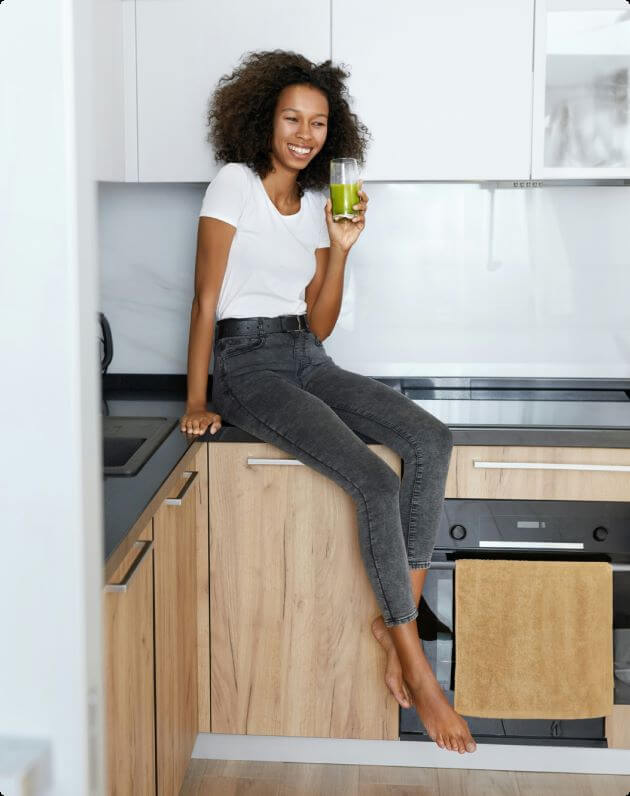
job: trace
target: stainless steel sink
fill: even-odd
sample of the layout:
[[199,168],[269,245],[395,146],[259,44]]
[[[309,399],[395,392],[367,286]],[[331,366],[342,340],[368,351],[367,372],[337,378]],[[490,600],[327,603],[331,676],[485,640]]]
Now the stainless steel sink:
[[148,417],[102,416],[104,475],[134,476],[149,459],[178,423],[176,419],[160,417]]

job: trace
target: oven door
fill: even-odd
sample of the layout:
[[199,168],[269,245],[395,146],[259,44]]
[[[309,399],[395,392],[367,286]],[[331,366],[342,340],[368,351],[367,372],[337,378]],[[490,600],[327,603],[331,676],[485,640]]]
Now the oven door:
[[[427,574],[420,604],[417,626],[423,649],[432,669],[450,704],[454,705],[454,631],[453,614],[454,600],[453,577],[453,561],[437,562],[435,558]],[[597,747],[606,747],[604,718],[576,720],[478,718],[464,715],[475,741],[495,743],[570,745]],[[400,740],[431,740],[415,710],[400,708]]]
[[[482,557],[532,559],[606,560],[613,563],[613,622],[614,704],[630,704],[630,503],[575,501],[522,501],[445,499],[431,567],[426,576],[417,624],[423,648],[435,674],[451,705],[454,697],[454,599],[453,580],[455,559],[463,557]],[[577,720],[538,720],[491,719],[465,716],[476,740],[508,743],[606,746],[604,718]],[[430,740],[414,709],[401,709],[401,738]]]
[[[439,683],[451,705],[454,699],[454,646],[453,601],[453,568],[441,569],[440,562],[435,562],[427,573],[421,600],[417,626],[424,652]],[[604,717],[592,719],[494,719],[464,716],[476,742],[484,743],[546,744],[564,746],[607,747]],[[615,690],[615,704],[630,704],[630,628],[627,615],[615,614],[616,621],[626,623],[614,628]],[[431,740],[414,708],[400,708],[400,740]],[[630,573],[612,573],[616,606],[630,606]]]

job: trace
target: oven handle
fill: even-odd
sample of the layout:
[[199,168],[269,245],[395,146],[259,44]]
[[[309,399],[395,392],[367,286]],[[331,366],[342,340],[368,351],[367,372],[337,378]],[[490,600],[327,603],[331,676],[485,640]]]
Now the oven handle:
[[[432,569],[454,569],[455,567],[456,561],[432,561],[430,567]],[[611,564],[612,570],[616,572],[630,572],[630,564]],[[465,559],[459,559],[462,560],[467,560]]]
[[571,549],[584,550],[584,543],[578,542],[556,542],[534,541],[510,541],[488,540],[479,540],[479,547],[510,548],[543,549],[560,550]]

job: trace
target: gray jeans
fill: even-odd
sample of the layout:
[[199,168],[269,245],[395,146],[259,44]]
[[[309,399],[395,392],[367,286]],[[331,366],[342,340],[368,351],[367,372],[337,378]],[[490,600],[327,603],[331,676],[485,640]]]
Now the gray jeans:
[[[387,627],[414,620],[419,613],[412,594],[409,568],[429,568],[440,518],[453,441],[449,428],[400,392],[368,376],[357,374],[337,366],[313,332],[302,330],[230,336],[215,339],[212,406],[226,421],[277,447],[336,482],[351,496],[357,508],[361,556]],[[395,451],[403,459],[403,480],[352,431],[356,430]]]

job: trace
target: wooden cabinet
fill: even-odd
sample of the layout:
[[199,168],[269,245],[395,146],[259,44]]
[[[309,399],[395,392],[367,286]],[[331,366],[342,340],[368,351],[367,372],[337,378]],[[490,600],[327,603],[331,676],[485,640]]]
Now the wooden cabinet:
[[[390,739],[398,738],[398,707],[383,682],[385,659],[370,630],[370,622],[380,613],[360,557],[355,505],[350,496],[334,482],[268,443],[214,443],[209,447],[210,575],[211,599],[211,731],[221,733],[339,738]],[[385,446],[374,445],[370,448],[400,474],[400,459]]]
[[461,498],[494,499],[625,501],[630,500],[630,450],[614,448],[543,447],[521,446],[455,446],[452,457],[448,481],[453,484],[452,472],[454,467],[454,494],[449,496]]
[[630,749],[630,705],[614,705],[613,710],[611,715],[606,717],[605,726],[605,733],[609,749]]
[[178,794],[183,781],[198,731],[197,582],[197,507],[206,505],[203,494],[207,487],[196,468],[179,471],[180,487],[175,495],[165,499],[154,517],[155,577],[155,665],[157,784],[159,794]]
[[[208,489],[207,470],[208,444],[196,444],[191,449],[162,486],[147,508],[153,515],[139,535],[136,527],[128,535],[137,537],[105,586],[105,670],[106,674],[108,794],[179,794],[199,729],[209,729]],[[206,685],[198,690],[198,681]]]
[[288,49],[298,52],[315,61],[325,60],[330,54],[330,0],[275,0],[274,4],[248,2],[245,14],[242,4],[221,0],[210,3],[204,0],[136,0],[139,181],[207,182],[217,171],[210,145],[207,141],[206,113],[208,100],[220,77],[237,67],[241,56],[252,50]]
[[365,0],[358,15],[354,4],[334,1],[332,5],[332,59],[352,65],[349,85],[354,107],[373,135],[363,176],[367,180],[494,180],[526,178],[530,176],[533,0],[454,2],[399,0],[385,7],[379,0]]
[[155,794],[155,743],[153,611],[153,561],[152,522],[149,522],[142,534],[104,589],[104,642],[106,654],[104,669],[106,705],[106,777],[108,794],[132,794],[142,796]]

